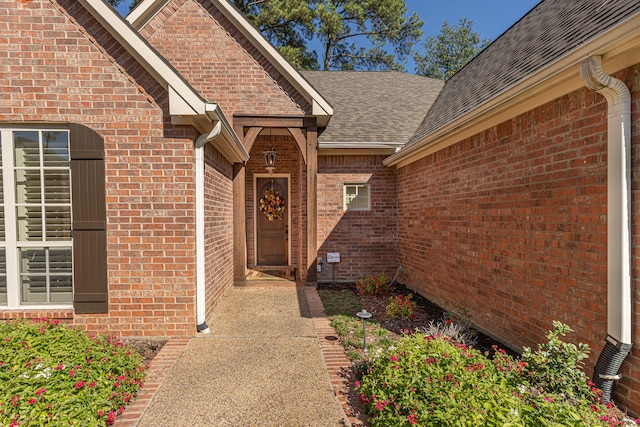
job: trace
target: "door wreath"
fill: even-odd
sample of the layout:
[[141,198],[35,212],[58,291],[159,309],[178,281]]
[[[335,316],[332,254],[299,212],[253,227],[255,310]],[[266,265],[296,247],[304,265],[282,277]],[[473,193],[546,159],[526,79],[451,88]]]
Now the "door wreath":
[[266,216],[269,221],[282,220],[286,210],[285,201],[284,197],[280,195],[279,191],[272,189],[267,189],[262,197],[259,202],[260,204],[259,208],[262,213]]

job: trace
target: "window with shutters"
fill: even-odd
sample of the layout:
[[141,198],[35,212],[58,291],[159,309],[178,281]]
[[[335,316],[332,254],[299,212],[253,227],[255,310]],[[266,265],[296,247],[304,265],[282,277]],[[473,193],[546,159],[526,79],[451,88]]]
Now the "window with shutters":
[[69,144],[69,131],[65,129],[54,129],[0,128],[0,170],[0,304],[12,308],[40,305],[55,305],[70,306],[73,301],[72,272],[71,193]]

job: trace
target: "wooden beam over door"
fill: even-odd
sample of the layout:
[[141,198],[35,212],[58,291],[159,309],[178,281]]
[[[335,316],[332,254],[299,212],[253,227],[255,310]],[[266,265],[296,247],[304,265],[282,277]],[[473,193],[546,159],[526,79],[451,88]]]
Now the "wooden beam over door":
[[280,117],[258,116],[234,116],[233,120],[234,126],[255,127],[290,128],[288,127],[300,128],[305,127],[305,123],[308,120],[303,117]]

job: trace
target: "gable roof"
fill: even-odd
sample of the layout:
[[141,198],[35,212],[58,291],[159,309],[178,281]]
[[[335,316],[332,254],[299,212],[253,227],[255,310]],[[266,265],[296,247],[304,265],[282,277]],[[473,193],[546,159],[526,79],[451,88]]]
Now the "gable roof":
[[146,42],[127,22],[122,19],[115,9],[102,0],[78,0],[94,17],[169,93],[169,112],[174,122],[192,125],[202,133],[208,133],[219,127],[222,139],[216,139],[216,145],[227,159],[232,162],[242,162],[248,160],[249,156],[244,147],[231,127],[228,121],[218,106],[203,99],[161,55]]
[[302,75],[334,106],[335,115],[319,137],[319,148],[394,148],[403,146],[410,138],[423,119],[430,106],[434,102],[444,83],[443,81],[394,71],[301,71]]
[[[229,0],[209,0],[251,43],[278,71],[312,106],[312,116],[317,117],[319,126],[325,126],[333,114],[333,108],[323,97],[320,93],[313,88],[287,60],[268,42],[256,27],[252,25],[240,11]],[[138,30],[142,29],[170,0],[143,0],[126,18],[131,25]]]
[[[590,55],[601,55],[607,52],[613,52],[612,56],[618,55],[625,44],[633,38],[638,38],[638,16],[640,12],[640,3],[636,0],[543,0],[447,82],[424,120],[410,140],[405,150],[415,150],[415,146],[423,144],[430,139],[441,138],[443,134],[466,126],[472,119],[496,109],[510,101],[522,103],[525,98],[525,91],[541,91],[542,82],[556,80],[556,85],[562,82],[560,76],[566,81],[569,75],[580,84],[566,85],[562,88],[557,87],[554,98],[584,85],[579,78],[579,61]],[[398,156],[387,163],[397,163]],[[534,108],[534,104],[529,104],[527,109]],[[543,88],[551,93],[553,88]],[[619,57],[616,63],[623,65]],[[637,59],[629,57],[627,62]],[[539,96],[536,101],[542,102]]]

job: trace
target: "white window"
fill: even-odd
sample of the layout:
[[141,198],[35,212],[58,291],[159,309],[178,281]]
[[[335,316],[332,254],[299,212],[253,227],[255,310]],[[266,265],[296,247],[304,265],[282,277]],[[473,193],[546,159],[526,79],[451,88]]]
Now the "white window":
[[65,129],[12,129],[0,128],[0,145],[2,154],[0,160],[0,304],[12,308],[34,305],[62,305],[69,306],[72,302],[72,248],[71,225],[71,198],[69,144],[69,132]]
[[370,191],[369,184],[344,184],[344,210],[358,211],[369,210],[370,208]]

